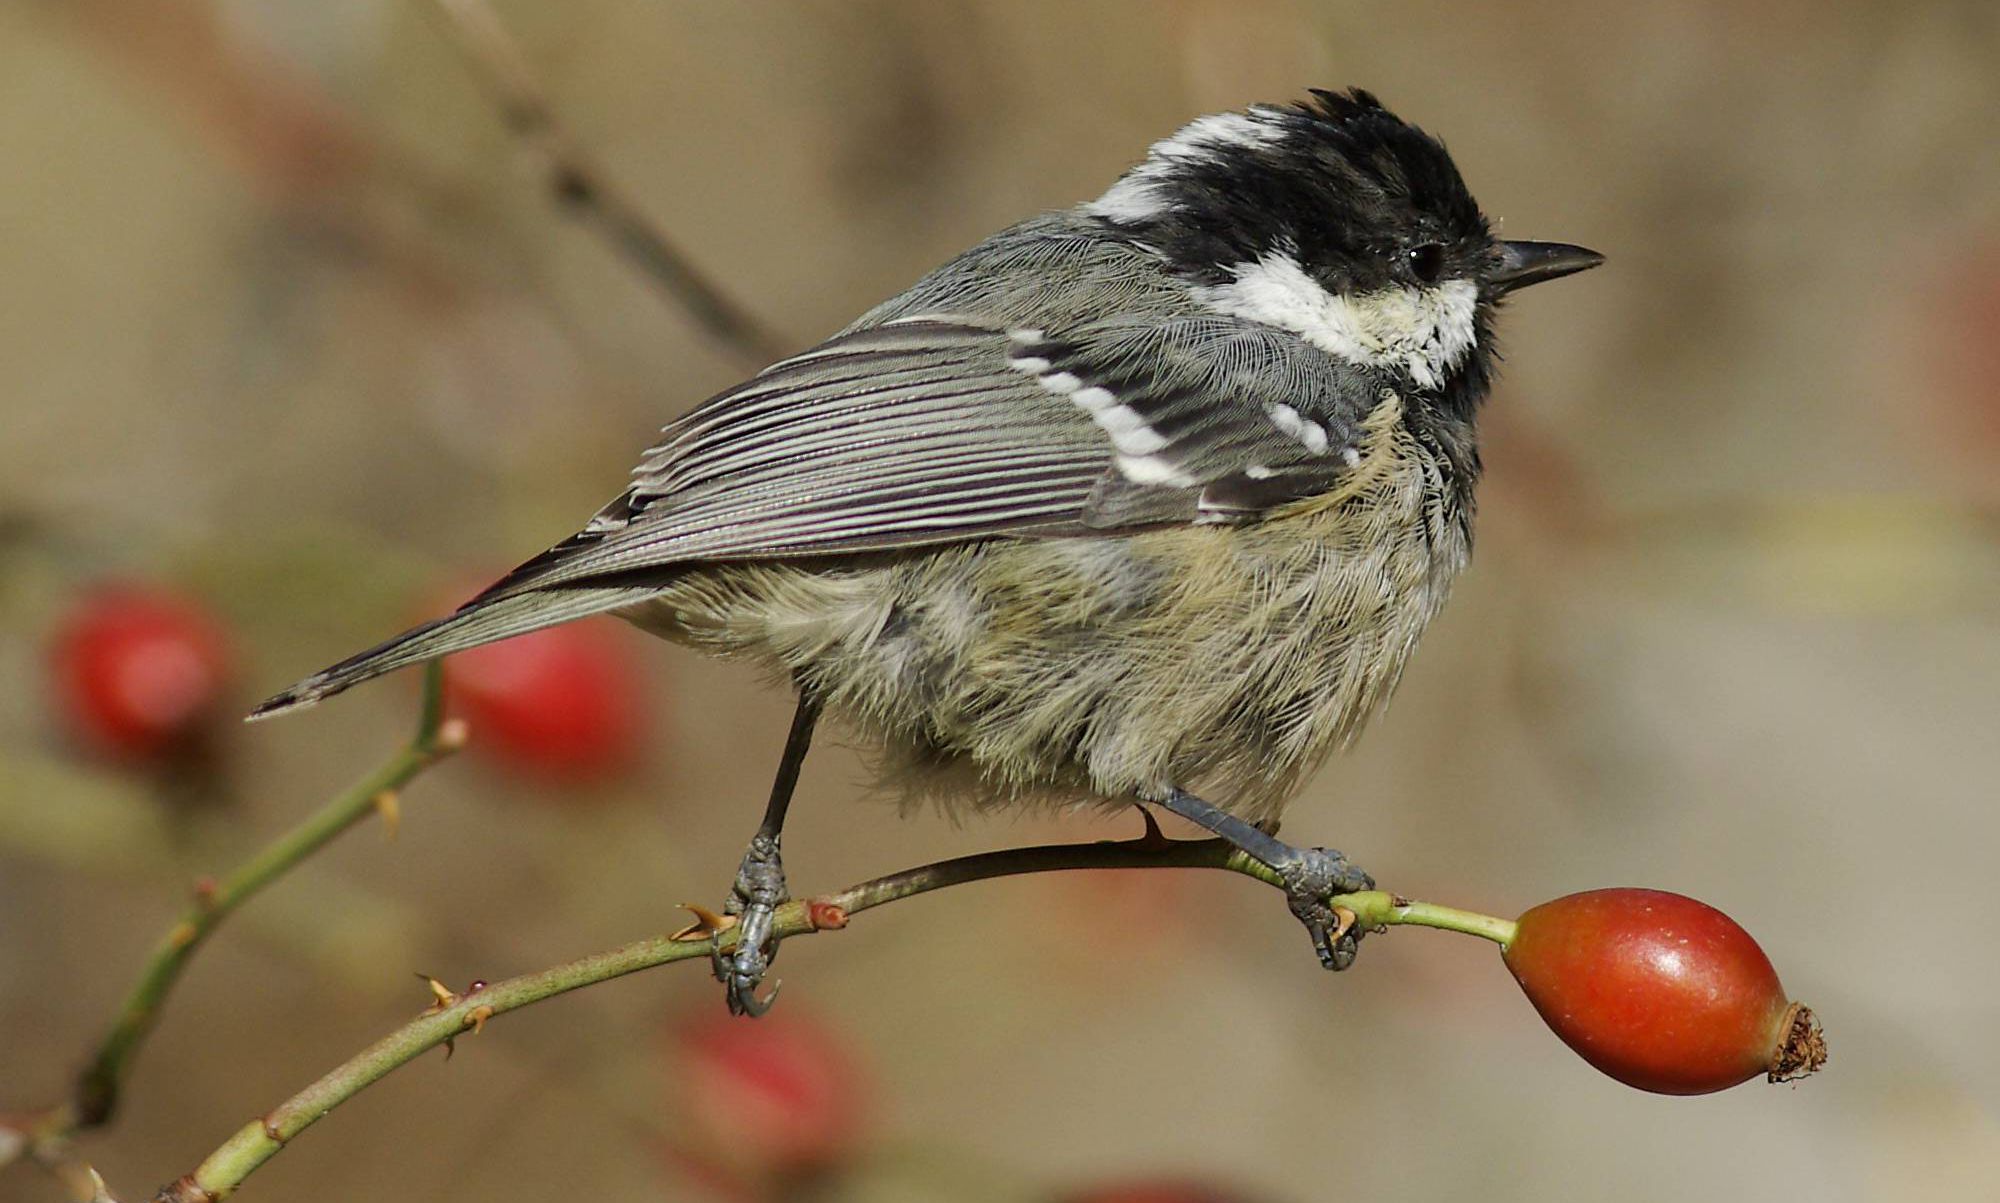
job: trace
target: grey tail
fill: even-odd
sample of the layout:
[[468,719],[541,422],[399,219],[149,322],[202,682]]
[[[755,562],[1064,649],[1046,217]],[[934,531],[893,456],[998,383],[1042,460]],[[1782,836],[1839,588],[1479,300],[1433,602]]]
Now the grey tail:
[[651,587],[566,587],[533,591],[487,600],[476,599],[452,615],[417,626],[375,647],[322,670],[261,703],[247,717],[252,722],[313,705],[356,684],[396,670],[467,649],[642,601],[657,591]]

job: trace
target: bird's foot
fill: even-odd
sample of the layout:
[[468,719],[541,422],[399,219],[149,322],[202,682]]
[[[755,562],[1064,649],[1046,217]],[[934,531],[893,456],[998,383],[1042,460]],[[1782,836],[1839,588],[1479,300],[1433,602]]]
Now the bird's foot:
[[1292,855],[1273,865],[1283,883],[1291,910],[1305,926],[1324,968],[1337,971],[1350,967],[1356,958],[1361,931],[1355,923],[1353,913],[1332,906],[1329,899],[1335,895],[1374,889],[1372,877],[1349,862],[1342,853],[1321,847],[1294,849]]
[[711,957],[716,978],[725,985],[725,996],[731,1015],[761,1016],[770,1008],[778,993],[777,983],[762,997],[756,993],[777,952],[778,940],[770,933],[777,908],[790,900],[777,836],[760,833],[749,843],[724,913],[739,917],[736,943],[726,954],[718,943]]

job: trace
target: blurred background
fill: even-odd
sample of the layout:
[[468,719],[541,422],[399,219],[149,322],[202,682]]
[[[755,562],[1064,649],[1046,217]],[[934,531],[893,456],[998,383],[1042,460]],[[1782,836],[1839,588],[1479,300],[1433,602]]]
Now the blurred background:
[[[1369,940],[1356,973],[1325,975],[1274,892],[1212,872],[1054,875],[958,888],[866,915],[845,933],[786,944],[769,1031],[725,1023],[717,987],[694,965],[655,971],[538,1006],[401,1070],[304,1136],[248,1185],[268,1199],[747,1199],[773,1192],[750,1160],[799,1168],[782,1193],[857,1199],[1485,1199],[1992,1199],[2000,1171],[2000,969],[1990,925],[2000,773],[2000,9],[1989,2],[1366,3],[1315,0],[494,3],[491,14],[596,177],[784,349],[801,349],[991,230],[1097,193],[1149,143],[1196,114],[1357,83],[1442,137],[1504,232],[1601,248],[1607,268],[1524,297],[1505,314],[1506,374],[1489,408],[1479,553],[1388,713],[1288,814],[1289,836],[1341,846],[1398,892],[1506,914],[1583,887],[1647,884],[1700,896],[1743,921],[1828,1025],[1833,1064],[1809,1083],[1683,1100],[1638,1094],[1595,1074],[1551,1039],[1484,945],[1414,929]],[[0,1106],[57,1100],[197,876],[223,871],[396,748],[414,719],[408,678],[268,726],[221,723],[170,756],[88,682],[95,630],[196,628],[166,691],[214,677],[228,712],[439,607],[570,530],[610,495],[659,424],[755,367],[549,185],[549,129],[510,130],[491,83],[499,51],[421,0],[16,0],[0,14],[0,774]],[[721,900],[762,803],[790,710],[780,691],[613,625],[465,676],[475,745],[407,790],[397,838],[368,823],[254,902],[201,951],[140,1060],[117,1124],[81,1147],[128,1200],[188,1169],[233,1130],[426,1004],[420,971],[457,985],[524,972],[678,925],[673,903]],[[815,750],[786,840],[794,888],[818,892],[930,859],[1008,844],[1135,835],[1139,821],[899,823],[846,746]],[[15,1165],[0,1175],[0,1200],[61,1198],[54,1183]],[[568,682],[555,720],[518,712],[541,672]],[[632,723],[563,724],[632,696]]]

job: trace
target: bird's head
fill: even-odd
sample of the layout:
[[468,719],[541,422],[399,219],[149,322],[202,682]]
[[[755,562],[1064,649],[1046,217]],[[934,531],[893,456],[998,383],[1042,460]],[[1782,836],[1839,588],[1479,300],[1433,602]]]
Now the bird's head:
[[1202,117],[1161,142],[1086,210],[1159,253],[1209,307],[1294,331],[1331,354],[1395,376],[1417,392],[1474,403],[1485,392],[1491,361],[1490,319],[1495,303],[1512,290],[1593,267],[1603,256],[1569,244],[1498,241],[1441,142],[1390,113],[1369,92],[1315,91],[1307,102]]

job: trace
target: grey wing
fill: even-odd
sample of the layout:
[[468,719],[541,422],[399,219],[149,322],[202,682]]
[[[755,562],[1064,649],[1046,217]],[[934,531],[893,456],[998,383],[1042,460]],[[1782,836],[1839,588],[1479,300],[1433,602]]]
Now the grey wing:
[[1374,403],[1377,388],[1366,376],[1280,330],[1222,317],[1112,319],[1058,331],[1004,327],[951,315],[902,319],[845,334],[769,369],[672,423],[633,474],[633,485],[579,533],[525,564],[482,597],[488,598],[700,562],[825,554],[1003,535],[1055,536],[1184,522],[1253,520],[1266,509],[1328,489],[1353,462],[1360,420]]
[[459,610],[318,672],[261,704],[256,718],[297,709],[393,669],[646,599],[658,572],[693,563],[837,553],[989,537],[1047,537],[1141,529],[1174,523],[1256,521],[1270,509],[1331,489],[1354,462],[1360,422],[1381,396],[1381,382],[1274,328],[1220,317],[1121,318],[1042,330],[958,317],[917,317],[850,331],[724,392],[673,424],[635,471],[632,486],[579,532],[529,561]]

